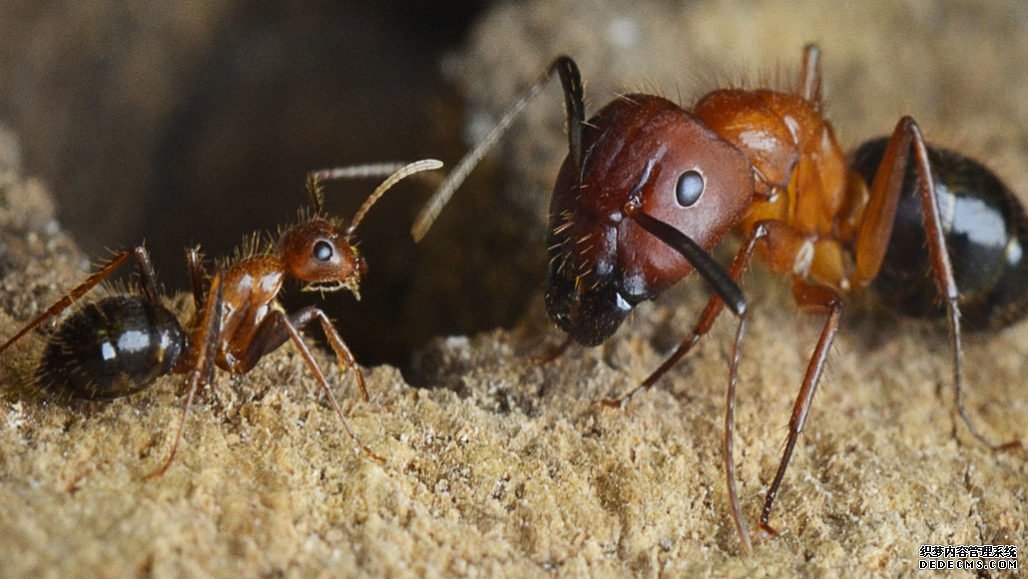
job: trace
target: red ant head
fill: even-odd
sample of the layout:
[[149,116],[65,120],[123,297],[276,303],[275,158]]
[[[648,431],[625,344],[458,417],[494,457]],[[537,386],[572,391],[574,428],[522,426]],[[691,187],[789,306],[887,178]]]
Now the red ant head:
[[285,231],[280,238],[278,245],[279,252],[288,274],[306,283],[303,291],[336,291],[340,289],[348,289],[359,297],[359,283],[362,275],[366,273],[367,266],[343,228],[329,219],[319,216],[314,217]]
[[373,191],[356,212],[349,224],[344,227],[339,221],[326,217],[321,180],[327,178],[341,178],[363,176],[376,173],[377,166],[362,166],[309,173],[306,187],[315,207],[312,215],[302,212],[300,223],[283,232],[278,243],[278,253],[289,275],[306,282],[304,291],[335,291],[343,288],[348,289],[359,299],[359,284],[362,276],[367,273],[367,265],[352,242],[357,227],[369,210],[385,192],[402,179],[413,174],[442,167],[442,163],[433,159],[426,159],[398,167]]
[[709,252],[741,217],[753,196],[753,176],[748,162],[736,148],[672,102],[656,96],[628,95],[611,102],[583,126],[581,167],[569,156],[561,168],[551,200],[548,243],[550,264],[546,303],[551,318],[576,341],[588,345],[599,344],[614,332],[635,305],[658,295],[694,269],[680,253],[642,228],[624,213],[629,200],[643,213],[671,225]]

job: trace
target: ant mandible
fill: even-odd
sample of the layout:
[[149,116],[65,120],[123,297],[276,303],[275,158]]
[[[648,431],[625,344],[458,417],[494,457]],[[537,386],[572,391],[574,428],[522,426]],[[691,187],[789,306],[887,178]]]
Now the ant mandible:
[[[282,230],[276,243],[260,244],[257,235],[251,238],[235,259],[215,266],[213,273],[206,272],[198,247],[186,251],[196,313],[188,332],[162,303],[154,270],[144,245],[121,252],[0,346],[0,355],[22,337],[57,316],[132,259],[139,270],[141,295],[111,295],[78,309],[50,336],[33,380],[42,394],[65,399],[105,400],[129,395],[150,385],[157,377],[171,373],[188,374],[188,384],[178,427],[167,458],[147,478],[162,475],[172,463],[181,440],[189,408],[197,391],[212,380],[215,366],[235,375],[247,373],[266,355],[291,340],[322,388],[348,436],[366,455],[379,462],[385,461],[360,441],[348,423],[320,367],[299,331],[317,320],[338,360],[341,374],[352,368],[363,400],[369,400],[363,374],[354,357],[325,312],[313,305],[288,314],[277,298],[286,279],[294,278],[304,283],[303,291],[331,292],[346,288],[359,298],[359,282],[368,269],[353,240],[356,228],[373,204],[398,181],[415,173],[441,168],[441,162],[429,159],[404,165],[384,163],[322,170],[309,173],[306,186],[315,210],[301,212],[297,223]],[[388,176],[370,195],[347,224],[326,214],[321,183],[327,179],[366,178]]]
[[[821,109],[820,50],[806,46],[797,91],[718,89],[702,97],[689,112],[659,96],[631,94],[614,99],[586,123],[580,74],[574,60],[562,55],[454,169],[419,215],[411,232],[420,241],[457,187],[555,73],[560,78],[565,99],[569,152],[557,176],[549,210],[547,312],[568,337],[561,350],[572,341],[596,346],[612,335],[635,305],[656,297],[695,269],[714,291],[692,332],[659,368],[628,394],[602,403],[622,408],[632,397],[652,386],[706,334],[725,305],[739,318],[729,372],[723,446],[725,473],[732,516],[744,549],[752,547],[736,491],[733,454],[734,411],[738,361],[747,318],[747,302],[738,284],[756,249],[774,273],[791,276],[793,297],[803,312],[827,316],[792,410],[784,452],[764,502],[759,524],[762,535],[776,535],[768,520],[798,437],[803,430],[842,312],[842,293],[876,284],[906,313],[946,314],[952,352],[956,410],[974,437],[993,449],[1018,448],[1021,443],[992,444],[981,435],[963,406],[961,307],[974,326],[999,327],[1021,318],[1028,307],[1028,261],[1022,253],[1028,242],[1028,221],[1015,196],[984,166],[959,154],[926,146],[916,121],[903,116],[889,138],[864,143],[849,166]],[[734,228],[744,239],[727,272],[708,253]],[[933,307],[935,296],[943,296],[944,308]],[[990,219],[976,219],[984,211]]]

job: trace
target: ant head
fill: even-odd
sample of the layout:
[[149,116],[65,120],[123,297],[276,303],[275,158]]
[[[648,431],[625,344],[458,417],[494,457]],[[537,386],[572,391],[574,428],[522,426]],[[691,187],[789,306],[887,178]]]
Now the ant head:
[[325,215],[321,179],[330,177],[365,176],[363,170],[355,170],[352,175],[345,171],[312,172],[308,175],[307,188],[314,205],[314,213],[301,218],[300,223],[289,228],[281,234],[278,244],[278,252],[289,275],[306,283],[304,291],[334,291],[347,288],[359,299],[359,285],[361,277],[367,272],[366,262],[360,255],[353,240],[356,229],[367,212],[388,189],[404,178],[418,172],[440,168],[442,163],[431,158],[400,167],[375,189],[354,215],[349,225],[344,227],[340,221]]
[[626,213],[626,205],[669,225],[709,252],[741,217],[753,194],[753,178],[748,162],[738,150],[677,105],[661,97],[633,94],[612,101],[584,125],[580,165],[570,154],[559,173],[551,200],[549,245],[550,267],[546,301],[549,314],[568,335],[584,344],[600,343],[612,334],[636,304],[652,299],[695,269],[675,248],[647,231]]
[[344,228],[336,221],[317,214],[288,229],[281,235],[278,245],[279,253],[289,275],[306,283],[303,291],[334,291],[346,288],[358,296],[360,278],[367,270],[366,262],[360,255]]

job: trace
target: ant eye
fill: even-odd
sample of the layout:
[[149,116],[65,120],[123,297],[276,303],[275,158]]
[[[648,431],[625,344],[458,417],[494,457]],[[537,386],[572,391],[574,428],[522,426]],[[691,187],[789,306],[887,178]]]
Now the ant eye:
[[683,207],[688,207],[696,203],[700,197],[705,187],[703,176],[697,170],[688,170],[681,174],[677,182],[676,189],[676,198],[679,205]]
[[330,260],[334,253],[333,247],[328,241],[321,240],[316,242],[313,248],[313,256],[317,261],[326,262]]

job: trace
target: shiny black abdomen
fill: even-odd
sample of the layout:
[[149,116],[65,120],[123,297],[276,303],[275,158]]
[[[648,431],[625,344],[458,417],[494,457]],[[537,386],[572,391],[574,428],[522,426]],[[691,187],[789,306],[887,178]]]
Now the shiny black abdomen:
[[109,399],[131,394],[144,388],[160,376],[171,372],[177,359],[186,348],[185,334],[175,316],[163,306],[153,304],[139,296],[117,296],[106,298],[85,306],[70,316],[49,339],[36,374],[36,383],[50,394],[90,400]]
[[[928,147],[936,195],[955,281],[959,290],[962,319],[970,329],[983,329],[1003,327],[1023,318],[1028,308],[1028,257],[1024,253],[1028,245],[1028,222],[1023,208],[1017,199],[995,174],[978,162],[952,151]],[[894,228],[882,267],[873,285],[883,301],[904,314],[922,317],[942,316],[944,312],[933,281],[920,200],[918,196],[918,182],[912,156],[905,175]],[[870,184],[874,177],[888,140],[882,138],[866,142],[854,152],[852,167]]]

